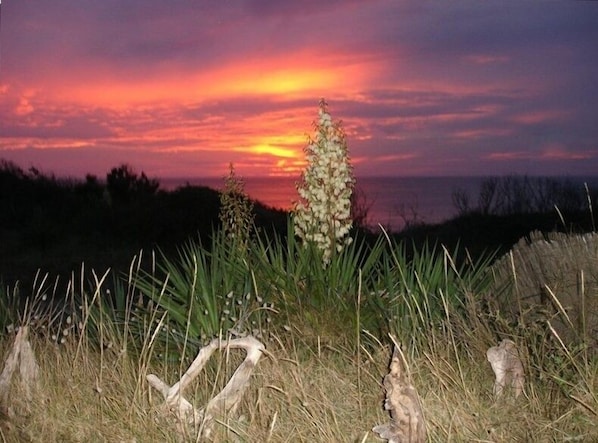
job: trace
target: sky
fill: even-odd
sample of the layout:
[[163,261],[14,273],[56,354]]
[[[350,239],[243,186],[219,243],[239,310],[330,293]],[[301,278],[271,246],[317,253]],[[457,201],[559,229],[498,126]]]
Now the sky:
[[82,177],[87,173],[103,177],[110,169],[124,163],[152,177],[223,177],[232,161],[239,176],[298,175],[305,165],[303,150],[317,118],[319,99],[326,98],[332,118],[341,121],[346,134],[350,158],[357,176],[444,176],[517,174],[536,175],[598,175],[598,1],[465,0],[167,0],[5,0],[0,3],[0,159],[60,176]]

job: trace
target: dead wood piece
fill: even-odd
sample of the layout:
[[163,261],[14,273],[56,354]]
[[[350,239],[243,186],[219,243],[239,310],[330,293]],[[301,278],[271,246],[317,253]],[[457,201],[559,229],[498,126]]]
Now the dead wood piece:
[[[171,387],[153,374],[148,375],[147,379],[151,386],[161,392],[165,399],[165,408],[176,416],[179,421],[180,428],[183,432],[188,424],[200,428],[201,435],[208,438],[211,433],[216,418],[235,413],[242,397],[249,384],[250,377],[265,348],[261,342],[250,336],[226,341],[216,339],[200,350],[197,356],[180,380]],[[213,353],[218,349],[245,349],[247,353],[246,357],[236,370],[222,391],[209,401],[205,408],[198,410],[187,400],[183,396],[183,391],[199,374]]]
[[487,358],[490,363],[495,375],[495,381],[493,391],[496,398],[501,396],[505,388],[513,388],[515,397],[518,397],[523,391],[525,380],[523,366],[517,349],[514,342],[508,339],[503,339],[499,345],[489,348],[487,352]]
[[384,408],[390,412],[391,422],[387,424],[375,426],[372,430],[390,443],[424,443],[427,437],[425,421],[419,397],[415,387],[408,380],[405,373],[403,363],[403,356],[399,348],[395,347],[389,367],[390,371],[385,377],[383,382],[386,393]]
[[27,403],[31,403],[37,387],[39,372],[39,367],[36,360],[28,339],[28,326],[21,326],[18,331],[12,348],[7,358],[2,372],[0,375],[0,409],[2,413],[10,417],[13,413],[10,403],[10,392],[13,375],[18,367],[20,378],[20,386],[24,393]]

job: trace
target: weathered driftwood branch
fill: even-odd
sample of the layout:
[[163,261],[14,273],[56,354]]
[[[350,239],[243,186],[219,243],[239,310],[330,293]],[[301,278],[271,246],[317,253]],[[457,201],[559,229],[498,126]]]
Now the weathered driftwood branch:
[[525,380],[523,366],[517,349],[514,342],[508,339],[503,339],[499,345],[489,348],[487,352],[487,358],[490,363],[495,375],[495,381],[493,391],[496,398],[501,396],[505,387],[513,388],[515,397],[518,397],[523,391]]
[[391,422],[387,424],[375,426],[372,430],[390,443],[422,443],[426,441],[426,425],[418,394],[413,385],[409,383],[404,364],[404,357],[398,346],[395,346],[392,358],[389,367],[390,371],[385,377],[383,382],[386,393],[384,408],[390,412]]
[[[199,428],[202,436],[209,437],[216,417],[223,417],[235,412],[248,385],[251,374],[265,349],[264,345],[260,341],[250,336],[226,341],[216,339],[200,350],[197,356],[180,380],[171,387],[153,374],[148,375],[147,379],[151,386],[161,392],[165,399],[165,406],[168,411],[175,414],[181,426],[192,425]],[[183,396],[184,390],[199,374],[213,353],[219,349],[245,349],[247,353],[246,357],[236,370],[222,391],[209,401],[205,408],[198,410],[187,400]]]
[[20,378],[20,385],[24,393],[27,402],[31,402],[37,386],[39,371],[39,367],[37,363],[32,349],[28,340],[28,326],[21,326],[18,331],[12,348],[7,358],[2,372],[0,375],[0,409],[9,416],[13,415],[9,402],[12,377],[18,366]]

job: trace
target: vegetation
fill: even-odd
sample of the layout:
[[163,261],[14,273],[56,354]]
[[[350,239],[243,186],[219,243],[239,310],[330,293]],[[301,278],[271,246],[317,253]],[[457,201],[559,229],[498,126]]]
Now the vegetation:
[[247,249],[252,227],[253,219],[253,204],[245,194],[243,181],[236,176],[233,165],[231,163],[229,175],[225,180],[225,186],[220,196],[220,206],[219,217],[221,224],[221,229],[228,240],[236,243],[241,254]]
[[[29,398],[24,387],[13,382],[10,396],[0,396],[0,434],[4,441],[82,442],[87,441],[198,441],[195,428],[181,429],[161,412],[162,398],[150,389],[146,376],[151,373],[171,383],[179,379],[201,347],[214,337],[256,336],[269,350],[255,370],[238,415],[219,420],[214,441],[319,441],[376,442],[371,427],[389,420],[383,408],[383,377],[387,373],[393,339],[401,345],[413,384],[421,397],[430,441],[594,441],[598,439],[598,352],[594,338],[597,329],[596,284],[591,265],[595,260],[594,238],[551,234],[539,240],[535,234],[515,248],[512,258],[502,252],[540,225],[544,232],[572,227],[562,222],[567,214],[490,214],[468,213],[443,226],[422,227],[395,235],[377,235],[353,229],[352,242],[332,255],[324,268],[319,246],[299,243],[288,217],[255,203],[252,209],[231,169],[228,194],[186,186],[170,193],[161,191],[152,180],[124,165],[111,171],[113,186],[89,176],[84,183],[59,180],[3,162],[0,172],[1,188],[3,254],[13,252],[21,260],[17,272],[53,263],[44,257],[64,257],[66,250],[80,264],[67,274],[37,271],[27,286],[5,282],[0,288],[0,326],[5,332],[0,348],[6,362],[18,326],[29,326],[31,344],[40,369],[38,382],[29,383],[34,395]],[[493,398],[494,379],[485,351],[506,337],[514,341],[523,357],[526,378],[524,396]],[[200,407],[222,388],[241,360],[232,350],[211,360],[186,396]],[[118,254],[106,254],[99,268],[88,262],[86,255],[124,242]],[[114,268],[106,264],[127,252],[130,262]],[[218,220],[232,221],[231,211],[244,222],[219,229]],[[246,209],[250,208],[258,229],[248,230]],[[529,297],[540,297],[543,309],[530,310]],[[15,262],[3,257],[2,278]],[[43,255],[34,255],[34,245],[41,245]],[[24,255],[17,250],[30,242]]]
[[486,179],[482,182],[476,204],[472,206],[470,194],[462,189],[456,189],[453,193],[453,202],[460,214],[477,213],[487,215],[544,214],[552,212],[556,207],[560,212],[568,213],[591,210],[591,202],[596,200],[596,195],[591,195],[587,185],[585,190],[574,185],[570,180],[541,177],[515,176],[491,177]]
[[[137,258],[112,295],[107,292],[108,275],[97,275],[89,289],[75,275],[69,286],[74,289],[63,296],[63,308],[45,312],[44,297],[55,296],[41,281],[37,295],[23,312],[10,303],[2,309],[4,328],[19,321],[31,325],[33,349],[40,366],[41,381],[34,401],[26,402],[26,395],[11,395],[0,426],[4,441],[196,441],[192,431],[183,436],[159,411],[161,400],[150,389],[144,377],[151,372],[173,382],[180,377],[201,343],[203,334],[252,332],[267,344],[268,354],[259,364],[241,408],[240,415],[220,424],[214,441],[378,441],[369,429],[388,420],[382,408],[382,378],[387,370],[391,341],[387,335],[370,327],[377,322],[385,325],[402,345],[426,415],[430,441],[552,441],[565,440],[594,441],[598,436],[595,425],[598,408],[596,352],[583,341],[566,341],[541,320],[524,326],[505,312],[486,309],[494,289],[485,263],[459,269],[445,250],[436,258],[431,249],[406,262],[399,245],[384,241],[371,252],[379,256],[375,264],[359,263],[356,249],[336,265],[339,292],[301,277],[296,285],[281,282],[277,252],[252,246],[246,269],[231,273],[227,242],[215,243],[210,255],[196,244],[169,265],[188,266],[162,273],[171,277],[152,287],[153,277],[140,272]],[[515,341],[523,353],[527,378],[524,397],[492,399],[493,377],[484,351],[506,337]],[[199,406],[221,389],[239,361],[237,357],[224,355],[211,362],[189,395]],[[5,356],[14,336],[8,334],[2,343]],[[289,281],[302,275],[295,262]],[[334,304],[309,303],[315,299],[326,300],[333,296]],[[220,317],[228,300],[231,308],[228,318]],[[14,292],[3,292],[1,300],[14,300]],[[247,313],[244,324],[238,320]],[[161,258],[164,267],[169,259]]]
[[[105,270],[109,268],[117,272],[127,272],[132,256],[141,250],[150,251],[158,248],[165,253],[175,255],[177,247],[192,238],[199,238],[206,244],[210,244],[212,232],[219,227],[220,194],[211,188],[185,185],[169,192],[160,189],[156,180],[147,178],[143,172],[139,176],[128,164],[112,168],[103,181],[89,174],[84,182],[47,176],[34,169],[25,171],[12,163],[0,160],[0,274],[0,281],[12,287],[18,281],[22,296],[30,295],[36,270],[40,269],[60,277],[59,285],[66,285],[72,272],[77,272],[83,261],[88,269]],[[286,229],[286,214],[256,202],[253,208],[254,220],[267,232]]]

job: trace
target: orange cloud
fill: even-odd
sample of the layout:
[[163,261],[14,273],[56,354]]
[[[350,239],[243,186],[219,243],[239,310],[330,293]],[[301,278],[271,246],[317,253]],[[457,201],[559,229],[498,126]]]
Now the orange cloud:
[[341,88],[348,93],[364,82],[367,76],[367,66],[360,64],[351,64],[351,57],[341,55],[332,60],[312,51],[302,51],[285,57],[235,62],[215,69],[174,75],[151,76],[144,80],[128,80],[109,76],[103,79],[101,74],[88,73],[94,80],[81,82],[71,78],[56,81],[54,92],[56,99],[105,107],[123,107],[145,103],[166,102],[183,104],[206,100],[245,96],[266,95],[282,95],[286,98],[309,92],[318,97],[317,91],[323,92]]
[[294,160],[290,161],[287,159],[281,159],[276,162],[275,168],[272,169],[269,174],[271,176],[300,176],[304,169],[306,164],[306,160]]
[[[280,58],[243,60],[198,72],[149,74],[145,79],[132,79],[125,76],[117,78],[107,70],[97,70],[86,76],[77,71],[77,77],[47,78],[45,86],[36,90],[35,103],[32,96],[23,94],[18,109],[19,115],[34,113],[37,101],[61,113],[65,118],[74,120],[84,113],[88,121],[102,126],[108,132],[99,136],[92,135],[80,140],[60,140],[56,137],[45,140],[19,139],[15,146],[44,147],[78,147],[93,146],[168,154],[184,153],[222,160],[224,165],[233,160],[241,174],[243,166],[250,169],[252,174],[298,174],[304,165],[303,147],[306,143],[306,134],[311,134],[311,123],[317,116],[317,99],[329,92],[347,96],[358,89],[368,77],[366,63],[354,63],[354,56],[339,54],[324,57],[313,50],[305,50]],[[246,112],[258,102],[259,96],[273,103],[309,97],[314,103],[309,109],[295,106],[291,113],[285,105],[283,111]],[[236,109],[219,111],[219,103],[235,99]],[[192,114],[204,105],[215,108],[215,115]],[[243,100],[248,100],[247,109],[242,108]],[[43,120],[43,127],[49,126],[47,121]]]
[[29,114],[33,112],[34,110],[33,106],[32,106],[27,97],[22,97],[19,101],[19,103],[16,108],[14,113],[18,116],[24,116]]

